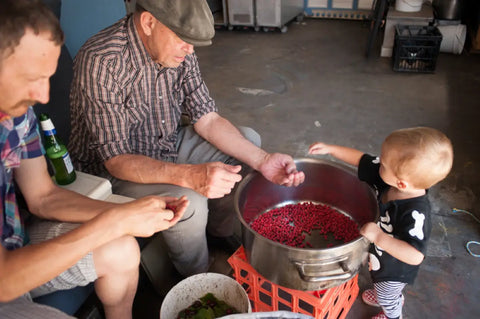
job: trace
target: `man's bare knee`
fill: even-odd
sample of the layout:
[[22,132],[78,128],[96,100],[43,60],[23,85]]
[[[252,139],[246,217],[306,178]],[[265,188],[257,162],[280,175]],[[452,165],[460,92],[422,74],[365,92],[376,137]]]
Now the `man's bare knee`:
[[140,250],[137,242],[135,238],[130,236],[123,236],[95,250],[93,254],[96,271],[98,276],[100,277],[105,274],[109,274],[113,272],[119,273],[128,271],[138,268],[140,261]]

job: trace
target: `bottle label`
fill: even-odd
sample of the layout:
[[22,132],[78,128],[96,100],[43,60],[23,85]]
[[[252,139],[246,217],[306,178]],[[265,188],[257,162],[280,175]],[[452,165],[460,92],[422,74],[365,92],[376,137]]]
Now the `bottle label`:
[[40,121],[40,125],[41,125],[43,131],[50,131],[55,130],[55,128],[51,119],[47,119],[47,120]]
[[74,168],[70,157],[68,152],[66,152],[62,157],[65,164],[66,169],[69,175],[74,169]]

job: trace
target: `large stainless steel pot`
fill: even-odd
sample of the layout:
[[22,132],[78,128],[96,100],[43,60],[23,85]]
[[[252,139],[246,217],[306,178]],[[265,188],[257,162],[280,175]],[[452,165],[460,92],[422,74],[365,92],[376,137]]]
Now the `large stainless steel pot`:
[[326,204],[348,215],[360,225],[378,219],[378,208],[375,195],[368,185],[358,180],[355,171],[347,166],[332,162],[318,159],[295,159],[297,168],[305,173],[305,182],[297,187],[286,187],[273,184],[268,181],[258,172],[254,172],[246,176],[240,184],[235,194],[235,208],[242,225],[242,239],[248,261],[256,271],[272,282],[287,288],[308,291],[325,289],[342,284],[355,276],[366,259],[368,252],[368,241],[362,237],[347,243],[341,243],[327,249],[322,242],[312,242],[314,248],[299,248],[287,246],[268,239],[255,232],[249,225],[257,216],[273,208],[291,203],[306,202],[313,202]]

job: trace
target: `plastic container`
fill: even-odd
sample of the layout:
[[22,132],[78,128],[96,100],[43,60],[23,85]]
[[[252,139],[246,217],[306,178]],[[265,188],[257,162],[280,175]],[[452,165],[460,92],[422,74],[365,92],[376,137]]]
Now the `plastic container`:
[[310,319],[314,318],[308,315],[289,312],[287,311],[275,311],[273,312],[259,312],[247,314],[237,314],[221,317],[221,319]]
[[264,312],[287,311],[307,315],[319,319],[342,319],[346,317],[348,312],[352,306],[359,292],[358,281],[358,275],[341,285],[324,290],[318,291],[303,291],[286,288],[275,284],[261,276],[247,261],[243,247],[241,247],[227,260],[234,270],[234,276],[238,283],[242,285],[245,289],[252,305],[253,312]]
[[395,36],[392,59],[394,71],[410,72],[434,73],[442,39],[442,35],[437,27],[429,26],[407,25],[395,25]]
[[460,24],[456,25],[446,25],[440,26],[442,25],[436,26],[439,30],[443,37],[440,47],[440,52],[458,54],[462,53],[466,37],[467,31],[466,25]]
[[421,9],[422,5],[424,1],[422,0],[396,0],[395,3],[395,9],[396,11],[407,12],[419,12]]
[[208,293],[212,293],[220,300],[224,301],[235,308],[242,313],[251,313],[251,306],[247,294],[240,284],[230,277],[221,274],[213,273],[203,273],[188,277],[177,284],[167,293],[161,305],[160,314],[160,319],[175,319],[180,311],[188,307],[194,302]]

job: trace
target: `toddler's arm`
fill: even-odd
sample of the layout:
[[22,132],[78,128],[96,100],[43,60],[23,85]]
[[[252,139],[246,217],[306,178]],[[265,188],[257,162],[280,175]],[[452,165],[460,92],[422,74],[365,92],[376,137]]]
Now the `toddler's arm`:
[[308,153],[311,154],[322,154],[324,155],[329,154],[334,157],[340,160],[356,167],[358,167],[360,160],[364,153],[358,150],[351,148],[330,144],[326,144],[321,142],[317,142],[310,145]]
[[412,265],[419,265],[423,261],[424,257],[422,253],[412,246],[406,242],[395,238],[389,235],[382,231],[378,225],[372,222],[370,222],[361,227],[360,234],[395,258],[405,263]]

